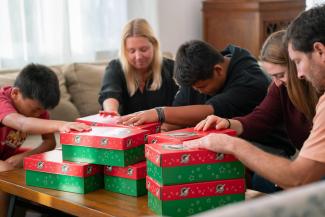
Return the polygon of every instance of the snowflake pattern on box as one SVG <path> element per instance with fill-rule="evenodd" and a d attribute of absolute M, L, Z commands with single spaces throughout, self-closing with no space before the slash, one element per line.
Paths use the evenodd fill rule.
<path fill-rule="evenodd" d="M 80 146 L 66 145 L 62 144 L 63 158 L 64 160 L 78 162 L 84 162 L 98 164 L 103 165 L 120 166 L 124 167 L 145 160 L 144 153 L 144 145 L 138 146 L 138 147 L 126 150 L 117 150 L 105 149 L 95 148 Z"/>
<path fill-rule="evenodd" d="M 81 194 L 96 190 L 103 187 L 103 174 L 98 174 L 84 178 L 83 177 L 79 177 L 57 174 L 53 174 L 41 172 L 26 170 L 26 185 L 34 186 L 39 187 L 59 190 L 77 193 L 81 193 Z"/>
<path fill-rule="evenodd" d="M 147 175 L 156 180 L 161 184 L 167 185 L 196 182 L 208 181 L 224 179 L 233 179 L 240 178 L 244 177 L 245 170 L 243 164 L 237 161 L 231 162 L 225 162 L 213 164 L 203 164 L 193 165 L 178 167 L 159 167 L 151 162 L 152 161 L 147 160 Z"/>
<path fill-rule="evenodd" d="M 104 187 L 106 190 L 114 192 L 132 196 L 141 196 L 146 194 L 147 192 L 146 187 L 146 183 L 145 178 L 137 180 L 130 179 L 118 177 L 104 175 Z"/>
<path fill-rule="evenodd" d="M 228 204 L 244 200 L 245 198 L 244 194 L 237 194 L 209 197 L 193 198 L 182 200 L 163 201 L 154 196 L 152 193 L 148 192 L 148 207 L 153 211 L 159 215 L 175 217 L 189 216 L 197 213 L 218 207 Z"/>

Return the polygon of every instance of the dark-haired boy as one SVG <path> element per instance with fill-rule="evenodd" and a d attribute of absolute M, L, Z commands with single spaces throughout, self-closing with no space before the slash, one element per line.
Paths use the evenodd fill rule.
<path fill-rule="evenodd" d="M 23 158 L 32 154 L 48 151 L 54 148 L 56 144 L 54 136 L 54 132 L 64 132 L 72 130 L 76 130 L 80 131 L 89 129 L 89 127 L 81 123 L 49 120 L 49 113 L 45 110 L 53 108 L 59 103 L 60 97 L 60 93 L 58 79 L 56 75 L 52 70 L 45 66 L 37 64 L 29 64 L 20 72 L 15 81 L 14 86 L 8 86 L 0 89 L 0 172 L 9 170 L 22 166 Z M 39 146 L 32 150 L 17 154 L 18 148 L 22 145 L 28 134 L 41 134 L 43 142 Z M 0 216 L 5 214 L 6 206 L 6 194 L 0 192 Z"/>

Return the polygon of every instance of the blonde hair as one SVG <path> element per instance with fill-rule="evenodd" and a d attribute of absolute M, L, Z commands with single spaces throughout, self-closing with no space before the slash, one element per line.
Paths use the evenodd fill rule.
<path fill-rule="evenodd" d="M 285 30 L 280 30 L 280 31 L 272 33 L 266 40 L 263 45 L 260 54 L 260 60 L 271 63 L 285 66 L 288 68 L 288 72 L 287 76 L 288 78 L 287 87 L 287 91 L 290 99 L 293 104 L 296 108 L 298 110 L 304 114 L 308 120 L 312 120 L 315 114 L 315 110 L 318 100 L 319 96 L 316 90 L 310 83 L 305 80 L 299 79 L 297 75 L 297 70 L 294 62 L 290 60 L 288 53 L 287 47 L 283 40 L 283 38 L 286 32 Z"/>
<path fill-rule="evenodd" d="M 162 55 L 160 49 L 160 45 L 157 39 L 154 34 L 152 29 L 148 22 L 144 19 L 133 19 L 127 23 L 123 30 L 122 35 L 121 45 L 120 49 L 119 56 L 125 76 L 128 90 L 130 96 L 133 96 L 139 87 L 137 80 L 137 74 L 136 70 L 130 65 L 127 59 L 127 53 L 125 45 L 127 37 L 131 37 L 138 36 L 147 38 L 152 45 L 154 50 L 153 59 L 151 65 L 150 64 L 151 69 L 148 74 L 148 78 L 152 78 L 152 83 L 148 89 L 152 91 L 159 89 L 161 87 L 162 81 L 161 71 L 162 65 Z"/>

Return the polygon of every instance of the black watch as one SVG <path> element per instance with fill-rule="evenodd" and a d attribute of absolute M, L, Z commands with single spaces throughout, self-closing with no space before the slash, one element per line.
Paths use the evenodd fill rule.
<path fill-rule="evenodd" d="M 164 107 L 155 107 L 154 109 L 156 110 L 158 117 L 158 121 L 161 123 L 165 122 L 165 120 Z"/>

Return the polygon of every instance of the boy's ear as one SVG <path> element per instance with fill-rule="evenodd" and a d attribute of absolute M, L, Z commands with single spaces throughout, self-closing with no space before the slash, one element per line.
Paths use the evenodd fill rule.
<path fill-rule="evenodd" d="M 224 72 L 223 67 L 219 64 L 215 64 L 214 67 L 214 72 L 219 76 L 223 75 Z"/>
<path fill-rule="evenodd" d="M 20 93 L 20 92 L 19 88 L 15 87 L 13 87 L 11 93 L 11 97 L 15 99 L 17 98 Z"/>

